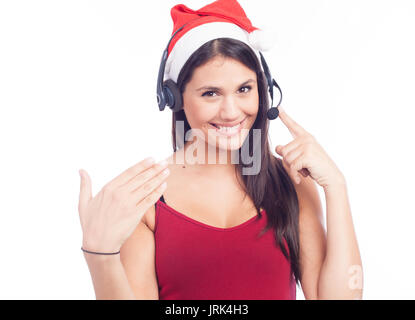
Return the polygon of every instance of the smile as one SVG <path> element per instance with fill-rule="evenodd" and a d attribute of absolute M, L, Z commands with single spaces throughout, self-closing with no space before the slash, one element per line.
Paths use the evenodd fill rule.
<path fill-rule="evenodd" d="M 217 133 L 224 136 L 232 136 L 237 134 L 240 132 L 243 125 L 243 124 L 247 118 L 246 118 L 236 125 L 231 127 L 227 126 L 220 126 L 216 124 L 210 123 L 209 123 L 212 128 L 214 128 L 216 133 Z"/>

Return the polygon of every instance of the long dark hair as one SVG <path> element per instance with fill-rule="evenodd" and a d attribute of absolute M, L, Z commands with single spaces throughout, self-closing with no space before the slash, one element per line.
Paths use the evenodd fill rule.
<path fill-rule="evenodd" d="M 301 279 L 299 263 L 299 232 L 298 225 L 299 205 L 296 191 L 293 184 L 280 159 L 275 157 L 271 152 L 268 137 L 269 121 L 266 114 L 269 107 L 269 103 L 266 80 L 258 59 L 254 52 L 245 43 L 229 38 L 219 38 L 206 43 L 193 53 L 182 68 L 178 77 L 177 84 L 183 95 L 187 83 L 191 80 L 194 69 L 200 66 L 216 56 L 221 56 L 236 59 L 256 73 L 257 77 L 259 100 L 259 108 L 257 117 L 244 143 L 248 143 L 253 140 L 253 129 L 261 129 L 260 137 L 261 167 L 257 175 L 242 175 L 242 181 L 241 185 L 245 191 L 252 199 L 259 217 L 261 216 L 260 207 L 264 208 L 268 218 L 268 223 L 261 234 L 265 233 L 268 229 L 273 228 L 276 242 L 286 258 L 290 261 L 291 273 L 295 278 L 297 285 Z M 183 146 L 176 145 L 176 121 L 184 121 L 184 134 L 191 129 L 183 109 L 172 113 L 172 129 L 173 151 L 175 152 Z M 243 163 L 239 163 L 234 166 L 237 173 L 242 173 Z M 285 238 L 289 250 L 288 254 L 282 238 Z M 177 141 L 184 141 L 183 137 L 179 137 Z M 241 148 L 238 154 L 241 158 Z"/>

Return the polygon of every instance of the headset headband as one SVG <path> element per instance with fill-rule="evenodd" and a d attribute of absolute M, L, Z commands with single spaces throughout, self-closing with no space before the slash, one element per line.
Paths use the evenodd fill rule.
<path fill-rule="evenodd" d="M 175 105 L 175 96 L 181 93 L 173 92 L 169 86 L 163 85 L 164 74 L 168 56 L 168 48 L 171 42 L 174 37 L 186 24 L 178 29 L 171 37 L 162 55 L 157 81 L 157 101 L 160 111 L 164 111 L 166 104 L 174 111 L 178 111 L 178 109 L 181 109 L 181 105 Z M 270 121 L 277 118 L 279 113 L 278 108 L 282 101 L 282 92 L 279 86 L 276 81 L 272 77 L 268 66 L 261 52 L 259 51 L 260 58 L 264 73 L 266 77 L 268 88 L 269 93 L 271 98 L 271 104 L 270 108 L 267 113 L 267 116 Z M 280 95 L 280 99 L 276 107 L 273 107 L 273 89 L 274 85 L 279 91 Z M 171 82 L 173 80 L 166 80 Z"/>

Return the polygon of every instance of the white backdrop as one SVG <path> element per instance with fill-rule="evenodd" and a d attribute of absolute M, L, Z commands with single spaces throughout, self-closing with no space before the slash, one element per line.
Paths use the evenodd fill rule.
<path fill-rule="evenodd" d="M 92 283 L 81 249 L 82 236 L 77 208 L 79 192 L 79 167 L 87 170 L 92 179 L 94 195 L 108 181 L 139 160 L 151 155 L 158 160 L 171 154 L 171 110 L 159 111 L 156 102 L 155 88 L 160 59 L 172 31 L 170 7 L 181 2 L 196 10 L 212 1 L 36 1 L 0 0 L 0 128 L 1 145 L 0 188 L 0 299 L 95 299 Z M 410 167 L 415 160 L 413 148 L 414 127 L 412 123 L 414 112 L 415 3 L 409 0 L 295 1 L 239 0 L 255 27 L 273 26 L 279 34 L 275 48 L 263 54 L 284 93 L 283 105 L 289 115 L 315 136 L 346 177 L 353 218 L 364 269 L 364 299 L 414 299 L 415 261 L 412 246 L 415 242 L 413 191 L 414 172 Z M 272 146 L 289 143 L 292 137 L 278 118 L 270 124 Z M 297 299 L 303 299 L 301 288 L 297 288 Z M 325 210 L 324 192 L 319 193 Z"/>

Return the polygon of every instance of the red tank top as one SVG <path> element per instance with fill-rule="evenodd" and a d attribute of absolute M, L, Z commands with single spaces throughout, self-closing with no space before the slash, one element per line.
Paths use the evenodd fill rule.
<path fill-rule="evenodd" d="M 281 300 L 296 299 L 296 285 L 293 276 L 290 276 L 290 264 L 281 251 L 276 245 L 272 228 L 260 237 L 256 238 L 257 234 L 265 227 L 267 219 L 265 209 L 261 213 L 260 219 L 256 216 L 237 226 L 223 229 L 204 224 L 185 215 L 168 206 L 162 197 L 156 202 L 155 232 L 155 261 L 160 300 L 216 300 Z M 284 238 L 285 247 L 289 253 L 287 244 Z"/>

